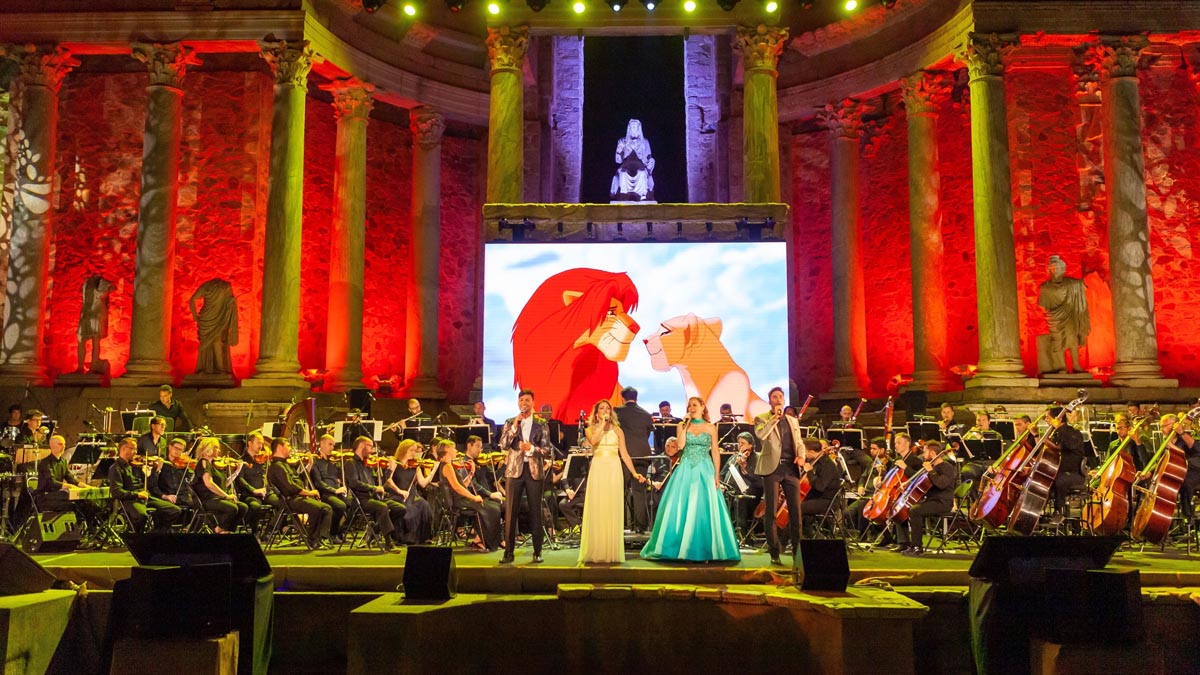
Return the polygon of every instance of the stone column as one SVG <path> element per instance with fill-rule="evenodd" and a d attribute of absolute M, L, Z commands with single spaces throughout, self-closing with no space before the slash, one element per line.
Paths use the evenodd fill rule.
<path fill-rule="evenodd" d="M 130 344 L 130 355 L 125 374 L 118 383 L 133 385 L 157 385 L 171 380 L 170 341 L 174 302 L 173 285 L 180 143 L 182 135 L 182 82 L 188 66 L 200 64 L 190 48 L 177 43 L 165 44 L 133 43 L 132 56 L 147 65 L 149 73 L 148 98 L 144 135 L 141 195 L 138 222 L 136 263 Z"/>
<path fill-rule="evenodd" d="M 1163 378 L 1159 362 L 1149 241 L 1143 148 L 1141 138 L 1141 114 L 1137 73 L 1140 52 L 1149 42 L 1139 35 L 1102 40 L 1089 49 L 1086 61 L 1100 73 L 1104 172 L 1108 195 L 1108 233 L 1116 354 L 1111 381 L 1115 385 L 1137 387 L 1177 387 L 1177 381 Z"/>
<path fill-rule="evenodd" d="M 502 26 L 494 28 L 489 26 L 486 42 L 491 68 L 486 202 L 491 203 L 521 203 L 523 194 L 523 139 L 524 129 L 523 76 L 522 67 L 528 42 L 528 26 Z"/>
<path fill-rule="evenodd" d="M 744 162 L 743 169 L 744 201 L 748 203 L 776 202 L 780 201 L 780 160 L 778 130 L 778 110 L 776 84 L 778 59 L 788 39 L 788 29 L 760 24 L 753 28 L 738 26 L 737 46 L 742 56 L 744 73 L 743 116 L 743 146 Z"/>
<path fill-rule="evenodd" d="M 858 101 L 847 99 L 836 105 L 827 105 L 819 115 L 831 134 L 830 168 L 832 187 L 831 194 L 833 332 L 834 336 L 834 378 L 829 397 L 857 397 L 869 391 L 869 382 L 867 372 L 865 298 L 859 224 L 860 213 L 859 196 L 859 148 L 862 131 L 863 106 Z"/>
<path fill-rule="evenodd" d="M 951 378 L 946 360 L 948 349 L 947 336 L 948 318 L 945 304 L 942 263 L 944 257 L 937 142 L 938 106 L 950 91 L 945 76 L 936 73 L 920 72 L 900 81 L 905 104 L 908 132 L 909 193 L 914 356 L 914 370 L 911 388 L 932 391 L 944 391 L 954 388 L 955 381 Z"/>
<path fill-rule="evenodd" d="M 966 383 L 968 387 L 1015 386 L 1037 386 L 1037 379 L 1025 377 L 1021 358 L 1008 138 L 1002 57 L 1012 44 L 996 35 L 972 34 L 960 58 L 967 63 L 969 74 L 972 153 L 972 166 L 978 326 L 980 348 L 977 374 Z"/>
<path fill-rule="evenodd" d="M 441 141 L 445 126 L 442 116 L 430 108 L 420 107 L 409 112 L 414 143 L 412 197 L 413 248 L 411 252 L 412 274 L 408 287 L 405 365 L 405 389 L 409 396 L 421 398 L 444 398 L 445 394 L 438 383 L 438 293 L 439 289 Z"/>
<path fill-rule="evenodd" d="M 261 41 L 260 45 L 262 56 L 269 64 L 275 79 L 272 120 L 262 292 L 260 350 L 254 377 L 244 381 L 242 385 L 308 387 L 299 374 L 298 350 L 301 234 L 302 227 L 304 122 L 308 75 L 316 55 L 306 41 L 289 43 Z"/>
<path fill-rule="evenodd" d="M 333 94 L 333 105 L 337 122 L 334 185 L 334 206 L 330 240 L 328 312 L 327 316 L 326 387 L 335 391 L 362 387 L 362 342 L 365 230 L 367 124 L 373 103 L 373 85 L 350 78 L 336 81 L 321 87 Z"/>
<path fill-rule="evenodd" d="M 10 242 L 6 300 L 1 350 L 0 381 L 12 384 L 46 384 L 45 366 L 42 354 L 50 245 L 53 232 L 52 195 L 55 169 L 59 92 L 63 78 L 80 63 L 63 47 L 41 48 L 28 45 L 12 49 L 10 54 L 18 63 L 21 126 L 16 137 L 17 145 L 15 195 Z"/>

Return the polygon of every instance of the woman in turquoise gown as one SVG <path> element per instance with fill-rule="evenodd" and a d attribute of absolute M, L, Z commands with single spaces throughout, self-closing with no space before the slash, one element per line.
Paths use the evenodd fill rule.
<path fill-rule="evenodd" d="M 707 408 L 699 397 L 688 399 L 688 419 L 679 425 L 678 438 L 684 441 L 683 449 L 664 490 L 651 534 L 641 553 L 642 559 L 701 561 L 739 561 L 740 553 L 729 513 L 721 493 L 717 469 L 720 459 L 715 426 L 709 421 Z"/>

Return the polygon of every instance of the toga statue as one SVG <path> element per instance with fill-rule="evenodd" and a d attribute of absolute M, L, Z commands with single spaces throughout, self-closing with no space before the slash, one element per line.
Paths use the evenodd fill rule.
<path fill-rule="evenodd" d="M 644 138 L 640 121 L 636 119 L 629 119 L 626 135 L 618 141 L 615 158 L 618 168 L 611 185 L 610 192 L 613 201 L 654 201 L 654 183 L 652 174 L 656 165 L 648 141 Z"/>
<path fill-rule="evenodd" d="M 222 279 L 212 279 L 200 285 L 189 301 L 189 306 L 197 327 L 199 344 L 196 374 L 232 374 L 232 367 L 230 353 L 230 346 L 238 343 L 237 307 L 230 283 Z M 203 306 L 197 314 L 196 299 L 203 298 Z"/>
<path fill-rule="evenodd" d="M 78 362 L 77 373 L 85 373 L 86 344 L 91 339 L 91 365 L 86 371 L 98 374 L 107 374 L 109 369 L 108 361 L 100 358 L 101 339 L 108 335 L 108 313 L 109 297 L 114 289 L 113 283 L 98 275 L 92 275 L 83 282 L 82 293 L 83 297 L 77 334 L 78 338 Z"/>
<path fill-rule="evenodd" d="M 1090 327 L 1085 285 L 1082 280 L 1065 276 L 1066 264 L 1058 255 L 1052 255 L 1049 260 L 1048 267 L 1051 277 L 1040 286 L 1038 304 L 1046 313 L 1050 334 L 1038 336 L 1038 349 L 1039 373 L 1065 373 L 1067 366 L 1063 352 L 1070 352 L 1072 372 L 1078 373 L 1083 371 L 1079 358 L 1079 349 L 1085 346 Z"/>

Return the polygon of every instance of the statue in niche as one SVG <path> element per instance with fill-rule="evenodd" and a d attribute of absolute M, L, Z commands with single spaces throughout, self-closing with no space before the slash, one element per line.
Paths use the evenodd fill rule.
<path fill-rule="evenodd" d="M 237 306 L 230 283 L 222 279 L 211 279 L 200 286 L 189 300 L 189 307 L 197 326 L 199 345 L 196 371 L 197 375 L 225 375 L 232 374 L 230 347 L 238 342 Z M 198 298 L 203 299 L 203 305 L 197 313 L 196 302 Z"/>
<path fill-rule="evenodd" d="M 641 123 L 636 119 L 629 119 L 626 135 L 618 141 L 615 158 L 618 168 L 611 184 L 610 191 L 612 201 L 631 201 L 654 202 L 654 185 L 653 174 L 655 163 L 649 143 L 643 135 Z"/>
<path fill-rule="evenodd" d="M 80 374 L 87 372 L 103 375 L 109 374 L 109 362 L 100 357 L 101 340 L 108 335 L 109 298 L 115 286 L 106 279 L 98 275 L 92 275 L 84 281 L 82 289 L 83 298 L 77 334 L 78 338 L 78 366 L 76 372 Z M 86 368 L 87 342 L 91 340 L 91 360 L 90 367 Z"/>
<path fill-rule="evenodd" d="M 1079 351 L 1085 344 L 1090 331 L 1090 326 L 1085 283 L 1080 279 L 1065 276 L 1066 264 L 1058 255 L 1051 255 L 1047 266 L 1051 277 L 1040 286 L 1038 304 L 1046 313 L 1049 329 L 1049 335 L 1039 335 L 1037 339 L 1039 370 L 1040 374 L 1066 373 L 1068 369 L 1065 354 L 1069 352 L 1071 372 L 1080 374 L 1083 370 L 1079 358 Z"/>

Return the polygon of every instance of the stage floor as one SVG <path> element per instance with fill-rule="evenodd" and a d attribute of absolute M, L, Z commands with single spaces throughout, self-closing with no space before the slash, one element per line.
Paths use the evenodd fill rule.
<path fill-rule="evenodd" d="M 632 552 L 625 563 L 609 565 L 579 565 L 577 548 L 544 549 L 544 564 L 531 564 L 532 551 L 528 546 L 517 549 L 515 565 L 500 565 L 501 552 L 486 553 L 456 548 L 455 555 L 459 591 L 466 593 L 553 593 L 558 584 L 676 584 L 709 585 L 784 584 L 793 581 L 790 556 L 783 556 L 785 567 L 772 566 L 766 553 L 744 550 L 739 563 L 669 563 L 641 560 Z M 403 548 L 392 553 L 358 550 L 308 552 L 302 547 L 283 547 L 267 552 L 278 589 L 294 591 L 357 592 L 394 591 L 402 579 L 406 555 Z M 894 586 L 961 587 L 968 585 L 968 570 L 974 558 L 974 550 L 910 556 L 883 550 L 850 550 L 851 583 L 875 579 Z M 1110 567 L 1139 570 L 1143 587 L 1200 587 L 1200 554 L 1193 552 L 1190 557 L 1181 549 L 1156 550 L 1124 547 L 1113 557 Z M 60 579 L 87 583 L 91 588 L 110 589 L 115 581 L 127 577 L 135 561 L 127 551 L 117 550 L 35 555 L 34 559 Z"/>

